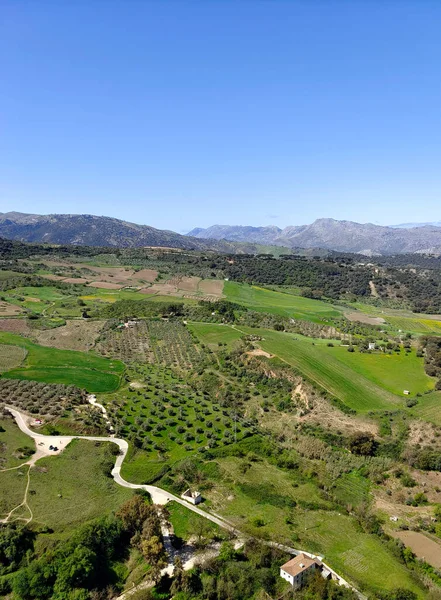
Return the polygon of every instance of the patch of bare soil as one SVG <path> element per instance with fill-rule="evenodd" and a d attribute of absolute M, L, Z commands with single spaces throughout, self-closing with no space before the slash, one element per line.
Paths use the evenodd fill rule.
<path fill-rule="evenodd" d="M 134 389 L 141 389 L 145 387 L 145 384 L 141 383 L 143 382 L 136 381 L 134 381 L 130 383 L 129 386 Z"/>
<path fill-rule="evenodd" d="M 421 447 L 425 447 L 429 446 L 436 450 L 440 451 L 441 447 L 441 438 L 440 434 L 441 428 L 438 427 L 431 423 L 419 420 L 414 420 L 408 423 L 408 445 L 413 446 L 418 445 Z"/>
<path fill-rule="evenodd" d="M 60 349 L 66 349 L 82 351 L 88 351 L 93 347 L 98 336 L 103 326 L 103 322 L 95 321 L 72 320 L 67 322 L 66 325 L 58 328 L 44 331 L 36 331 L 34 336 L 40 345 L 54 347 Z"/>
<path fill-rule="evenodd" d="M 199 282 L 199 290 L 203 293 L 208 295 L 212 295 L 218 298 L 222 296 L 223 292 L 224 285 L 224 281 L 220 280 L 210 280 L 206 279 Z"/>
<path fill-rule="evenodd" d="M 391 533 L 392 536 L 400 539 L 406 546 L 410 548 L 415 555 L 430 564 L 437 569 L 441 569 L 441 545 L 428 537 L 422 533 L 415 531 L 397 531 Z"/>
<path fill-rule="evenodd" d="M 158 275 L 158 271 L 150 269 L 143 269 L 131 275 L 130 279 L 136 281 L 144 281 L 149 283 L 153 283 L 156 279 Z"/>
<path fill-rule="evenodd" d="M 64 284 L 65 283 L 72 284 L 86 284 L 88 280 L 83 278 L 81 278 L 70 277 L 68 278 L 63 279 Z"/>
<path fill-rule="evenodd" d="M 373 297 L 377 297 L 379 296 L 374 282 L 373 281 L 369 281 L 369 283 L 371 294 Z"/>
<path fill-rule="evenodd" d="M 138 291 L 143 294 L 147 294 L 154 295 L 156 293 L 153 289 L 152 291 L 152 287 L 148 288 L 143 288 L 139 290 Z"/>
<path fill-rule="evenodd" d="M 373 317 L 361 312 L 353 311 L 354 312 L 345 313 L 345 317 L 350 321 L 359 322 L 372 325 L 380 325 L 385 323 L 384 319 L 380 317 Z"/>
<path fill-rule="evenodd" d="M 247 355 L 254 356 L 263 356 L 267 358 L 271 358 L 274 356 L 259 348 L 257 348 L 255 349 L 250 351 L 246 353 Z"/>
<path fill-rule="evenodd" d="M 102 281 L 94 281 L 90 283 L 89 282 L 88 287 L 92 287 L 100 289 L 120 290 L 123 286 L 121 284 Z"/>
<path fill-rule="evenodd" d="M 0 301 L 0 317 L 4 317 L 18 315 L 22 313 L 22 311 L 20 307 L 3 301 Z"/>
<path fill-rule="evenodd" d="M 66 281 L 66 279 L 65 277 L 60 275 L 46 274 L 41 274 L 40 277 L 53 281 Z"/>
<path fill-rule="evenodd" d="M 194 292 L 194 293 L 198 290 L 198 286 L 200 279 L 199 277 L 182 277 L 179 283 L 178 284 L 178 289 L 180 289 L 187 292 Z"/>
<path fill-rule="evenodd" d="M 178 295 L 178 291 L 176 285 L 169 283 L 160 284 L 156 283 L 151 286 L 150 290 L 152 290 L 152 293 L 157 293 L 161 295 Z"/>
<path fill-rule="evenodd" d="M 25 319 L 12 319 L 2 318 L 0 321 L 0 331 L 15 333 L 20 334 L 27 334 L 31 331 Z"/>

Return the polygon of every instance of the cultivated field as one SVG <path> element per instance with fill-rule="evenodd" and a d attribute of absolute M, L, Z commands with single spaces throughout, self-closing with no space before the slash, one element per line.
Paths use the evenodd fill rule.
<path fill-rule="evenodd" d="M 259 287 L 227 281 L 224 286 L 224 294 L 229 301 L 241 304 L 251 309 L 256 311 L 282 315 L 287 317 L 311 320 L 315 322 L 326 323 L 334 318 L 342 316 L 342 309 L 331 304 L 321 301 L 297 296 L 287 293 L 274 291 Z"/>
<path fill-rule="evenodd" d="M 361 412 L 367 412 L 371 410 L 384 410 L 403 405 L 402 401 L 396 396 L 363 375 L 355 371 L 343 361 L 334 356 L 332 352 L 336 348 L 328 348 L 324 340 L 313 340 L 296 335 L 263 330 L 253 330 L 249 328 L 242 327 L 243 332 L 260 334 L 264 339 L 258 344 L 266 351 L 277 356 L 297 369 L 308 379 L 314 382 L 340 400 L 347 406 Z"/>
<path fill-rule="evenodd" d="M 116 390 L 119 386 L 121 377 L 124 371 L 124 365 L 118 360 L 109 360 L 91 353 L 85 353 L 40 346 L 26 339 L 13 334 L 2 332 L 0 336 L 0 343 L 20 347 L 28 352 L 25 362 L 21 367 L 4 372 L 3 377 L 18 379 L 26 379 L 51 383 L 63 383 L 67 385 L 71 384 L 86 389 L 91 392 L 108 391 Z"/>
<path fill-rule="evenodd" d="M 67 324 L 55 329 L 41 330 L 35 330 L 34 335 L 35 341 L 40 345 L 52 347 L 60 349 L 75 350 L 85 352 L 93 348 L 96 340 L 103 326 L 103 321 L 77 320 L 70 320 L 65 323 Z"/>
<path fill-rule="evenodd" d="M 222 324 L 196 323 L 189 323 L 188 328 L 200 339 L 202 343 L 206 344 L 210 349 L 215 350 L 219 348 L 219 343 L 227 346 L 228 350 L 232 350 L 238 343 L 241 338 L 244 334 L 230 326 Z"/>
<path fill-rule="evenodd" d="M 18 367 L 22 364 L 26 357 L 26 351 L 23 347 L 0 344 L 0 373 L 2 373 Z"/>

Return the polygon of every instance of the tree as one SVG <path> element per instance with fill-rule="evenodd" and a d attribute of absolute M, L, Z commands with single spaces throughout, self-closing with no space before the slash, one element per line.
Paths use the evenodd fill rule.
<path fill-rule="evenodd" d="M 141 531 L 145 520 L 151 515 L 151 505 L 147 504 L 144 498 L 136 493 L 133 497 L 124 503 L 116 514 L 117 517 L 122 521 L 124 529 L 133 536 L 137 531 Z"/>
<path fill-rule="evenodd" d="M 377 444 L 373 435 L 369 433 L 357 432 L 350 437 L 349 444 L 349 448 L 352 453 L 358 455 L 366 456 L 370 456 L 374 455 L 376 450 Z"/>

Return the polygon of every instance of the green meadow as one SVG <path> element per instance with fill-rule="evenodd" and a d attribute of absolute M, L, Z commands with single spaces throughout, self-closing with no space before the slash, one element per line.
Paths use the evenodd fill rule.
<path fill-rule="evenodd" d="M 71 528 L 115 510 L 132 495 L 132 491 L 117 485 L 108 473 L 113 465 L 115 458 L 108 453 L 109 443 L 94 442 L 83 440 L 74 440 L 60 455 L 43 458 L 38 463 L 38 468 L 31 471 L 30 493 L 28 501 L 36 523 L 47 526 L 58 532 Z"/>
<path fill-rule="evenodd" d="M 194 323 L 189 323 L 188 328 L 205 344 L 211 349 L 216 349 L 219 345 L 219 343 L 225 344 L 229 350 L 232 350 L 243 336 L 242 332 L 228 325 L 220 324 Z"/>
<path fill-rule="evenodd" d="M 224 286 L 224 294 L 228 300 L 242 305 L 250 309 L 260 312 L 266 312 L 292 318 L 305 319 L 322 323 L 342 316 L 342 309 L 323 301 L 306 298 L 279 291 L 275 291 L 255 286 L 227 281 Z"/>
<path fill-rule="evenodd" d="M 357 372 L 351 365 L 346 362 L 346 356 L 339 352 L 337 348 L 329 348 L 325 340 L 313 340 L 296 335 L 266 330 L 255 330 L 243 327 L 242 330 L 248 333 L 255 333 L 262 336 L 263 340 L 258 344 L 266 351 L 277 356 L 285 362 L 299 370 L 306 378 L 328 391 L 347 406 L 361 412 L 390 409 L 404 405 L 403 401 L 384 387 L 373 381 L 367 370 L 363 373 Z"/>
<path fill-rule="evenodd" d="M 237 525 L 240 530 L 259 537 L 265 537 L 294 547 L 305 548 L 322 556 L 329 565 L 363 589 L 387 590 L 402 587 L 413 589 L 419 596 L 422 590 L 413 581 L 409 572 L 382 543 L 378 537 L 363 532 L 354 518 L 330 509 L 326 500 L 322 500 L 319 489 L 310 481 L 304 481 L 299 473 L 283 471 L 263 461 L 251 463 L 244 474 L 241 459 L 231 457 L 215 460 L 222 474 L 221 497 L 217 486 L 205 495 L 214 504 L 214 510 Z M 368 482 L 356 481 L 356 502 L 367 496 Z M 354 495 L 346 491 L 348 499 Z M 348 479 L 347 484 L 350 489 L 352 482 Z M 307 508 L 313 503 L 315 508 Z"/>
<path fill-rule="evenodd" d="M 0 343 L 21 347 L 27 350 L 27 356 L 22 366 L 8 371 L 2 374 L 3 378 L 22 379 L 71 385 L 86 389 L 91 392 L 109 392 L 114 391 L 119 387 L 121 378 L 125 368 L 122 362 L 115 360 L 110 360 L 91 353 L 86 353 L 68 350 L 62 350 L 37 345 L 27 339 L 11 333 L 0 332 Z"/>
<path fill-rule="evenodd" d="M 404 390 L 410 391 L 412 395 L 429 391 L 433 389 L 435 384 L 435 379 L 428 376 L 424 369 L 424 359 L 416 356 L 415 349 L 408 353 L 403 352 L 389 354 L 378 351 L 361 353 L 357 351 L 353 353 L 348 352 L 346 347 L 337 346 L 332 348 L 325 347 L 325 352 L 343 362 L 356 372 L 370 380 L 374 383 L 397 395 L 403 395 Z"/>
<path fill-rule="evenodd" d="M 415 416 L 427 421 L 434 423 L 436 425 L 441 426 L 441 391 L 433 391 L 418 398 L 418 403 L 412 410 L 412 412 Z"/>

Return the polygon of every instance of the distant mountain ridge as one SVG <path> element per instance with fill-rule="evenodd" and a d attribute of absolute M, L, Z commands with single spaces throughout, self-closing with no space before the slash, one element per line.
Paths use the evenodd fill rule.
<path fill-rule="evenodd" d="M 325 218 L 314 221 L 311 225 L 289 226 L 283 229 L 274 226 L 260 227 L 217 225 L 204 229 L 200 228 L 194 229 L 187 235 L 207 239 L 220 239 L 285 246 L 291 248 L 295 247 L 304 248 L 320 248 L 342 252 L 349 252 L 370 255 L 384 255 L 404 253 L 441 253 L 441 227 L 434 225 L 425 225 L 406 228 L 402 226 L 391 227 L 371 224 L 362 224 L 349 221 L 339 221 L 334 219 Z"/>
<path fill-rule="evenodd" d="M 0 214 L 0 237 L 24 242 L 119 247 L 134 247 L 155 246 L 193 250 L 237 253 L 282 252 L 308 252 L 331 251 L 369 255 L 387 255 L 405 253 L 426 253 L 441 254 L 441 226 L 427 225 L 415 227 L 389 227 L 328 219 L 318 219 L 309 225 L 291 226 L 282 229 L 275 226 L 260 227 L 215 225 L 206 229 L 196 228 L 186 235 L 145 225 L 141 225 L 106 216 L 61 214 L 41 215 L 10 212 Z"/>
<path fill-rule="evenodd" d="M 211 250 L 221 252 L 238 252 L 255 253 L 260 251 L 255 244 L 245 243 L 237 244 L 228 241 L 212 239 L 208 240 L 181 235 L 172 231 L 161 230 L 145 225 L 140 225 L 110 217 L 90 215 L 76 215 L 62 214 L 40 215 L 15 212 L 0 213 L 0 238 L 26 242 L 39 243 L 84 245 L 110 247 L 145 247 L 150 246 L 167 247 L 191 250 Z"/>

